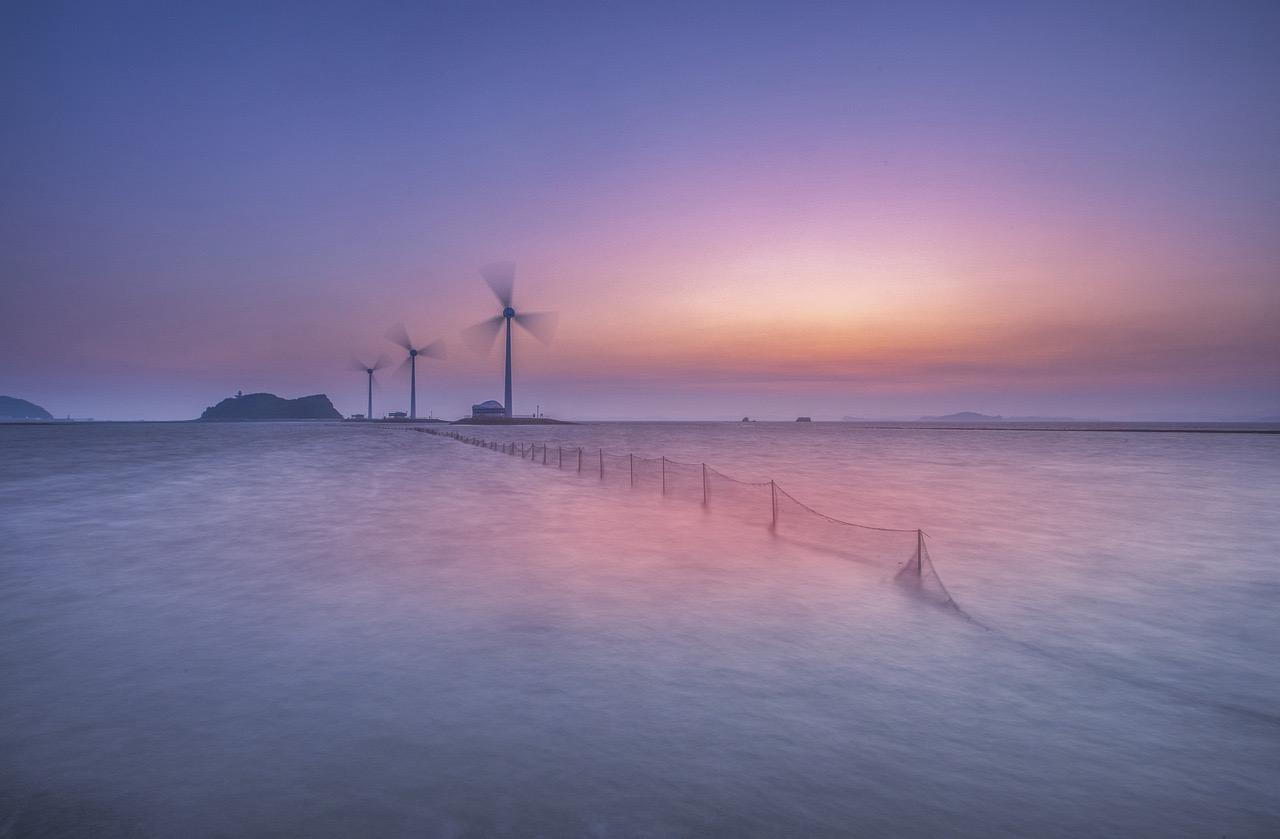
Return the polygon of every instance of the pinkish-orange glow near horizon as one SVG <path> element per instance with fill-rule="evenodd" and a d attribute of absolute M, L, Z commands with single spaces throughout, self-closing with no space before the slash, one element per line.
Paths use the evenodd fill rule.
<path fill-rule="evenodd" d="M 1280 111 L 1273 103 L 1280 62 L 1266 39 L 1276 15 L 1264 6 L 1227 17 L 1193 9 L 1118 10 L 1104 23 L 1049 9 L 963 10 L 943 5 L 915 14 L 879 9 L 620 12 L 625 21 L 509 8 L 498 21 L 481 8 L 441 9 L 430 23 L 411 12 L 355 21 L 274 10 L 250 32 L 218 20 L 185 21 L 87 11 L 96 21 L 37 11 L 23 21 L 23 48 L 5 58 L 21 131 L 6 133 L 5 278 L 1 325 L 9 367 L 1 391 L 47 404 L 54 414 L 126 419 L 190 417 L 234 390 L 329 394 L 344 413 L 363 409 L 363 382 L 345 368 L 348 356 L 396 352 L 382 337 L 391 323 L 451 343 L 451 358 L 421 369 L 422 406 L 444 417 L 501 394 L 501 358 L 468 353 L 459 330 L 496 312 L 476 268 L 497 258 L 517 261 L 520 305 L 560 311 L 560 330 L 549 348 L 517 334 L 515 409 L 584 418 L 902 417 L 970 410 L 1009 415 L 1247 420 L 1280 413 Z M 388 374 L 378 398 L 383 410 L 406 408 L 405 382 Z M 331 73 L 334 54 L 360 73 Z"/>

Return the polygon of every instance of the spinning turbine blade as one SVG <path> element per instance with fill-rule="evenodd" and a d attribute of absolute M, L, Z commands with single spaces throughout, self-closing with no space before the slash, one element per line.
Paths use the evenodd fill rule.
<path fill-rule="evenodd" d="M 513 320 L 537 339 L 544 344 L 549 344 L 554 336 L 558 322 L 558 312 L 532 312 L 516 314 Z"/>
<path fill-rule="evenodd" d="M 447 351 L 445 343 L 442 339 L 437 339 L 419 350 L 419 355 L 437 359 L 443 359 L 447 358 Z"/>
<path fill-rule="evenodd" d="M 387 331 L 386 335 L 387 339 L 408 351 L 413 349 L 412 342 L 403 324 L 396 324 Z"/>
<path fill-rule="evenodd" d="M 504 308 L 512 306 L 515 266 L 513 262 L 496 262 L 481 268 L 480 273 Z"/>
<path fill-rule="evenodd" d="M 367 372 L 370 367 L 357 357 L 353 356 L 351 357 L 350 362 L 352 369 L 362 372 Z"/>
<path fill-rule="evenodd" d="M 484 354 L 489 352 L 503 324 L 503 317 L 496 316 L 464 329 L 462 333 L 463 340 L 473 351 Z"/>
<path fill-rule="evenodd" d="M 389 364 L 389 360 L 385 354 L 380 354 L 371 369 L 375 371 L 385 368 Z"/>

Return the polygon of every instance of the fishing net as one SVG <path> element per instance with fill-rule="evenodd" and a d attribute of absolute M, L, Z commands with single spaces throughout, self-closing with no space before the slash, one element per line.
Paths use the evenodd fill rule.
<path fill-rule="evenodd" d="M 714 513 L 769 527 L 780 538 L 855 562 L 891 569 L 896 582 L 934 602 L 958 609 L 929 558 L 926 533 L 919 529 L 880 528 L 841 520 L 822 513 L 795 498 L 772 481 L 754 482 L 739 480 L 702 463 L 686 463 L 661 456 L 657 458 L 572 446 L 522 442 L 504 443 L 460 434 L 426 429 L 412 429 L 502 453 L 567 472 L 595 483 L 644 491 L 679 500 L 702 504 Z"/>

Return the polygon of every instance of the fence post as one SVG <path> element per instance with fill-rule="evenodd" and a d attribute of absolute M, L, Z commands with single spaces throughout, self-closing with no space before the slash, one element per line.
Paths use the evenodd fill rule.
<path fill-rule="evenodd" d="M 544 442 L 543 449 L 543 465 L 547 465 L 547 447 Z"/>
<path fill-rule="evenodd" d="M 582 470 L 582 447 L 578 447 L 578 466 L 577 470 L 580 474 Z"/>
<path fill-rule="evenodd" d="M 703 505 L 706 506 L 708 502 L 707 470 L 707 466 L 704 461 L 702 464 L 702 478 L 703 500 Z"/>
<path fill-rule="evenodd" d="M 558 469 L 562 468 L 563 464 L 563 447 L 558 445 L 558 460 L 557 467 Z"/>
<path fill-rule="evenodd" d="M 666 461 L 665 455 L 663 455 L 661 459 L 662 485 L 661 494 L 665 496 L 665 491 L 666 483 L 665 479 L 666 471 L 665 469 Z"/>
<path fill-rule="evenodd" d="M 599 451 L 599 476 L 600 480 L 603 480 L 603 451 L 601 448 Z"/>
<path fill-rule="evenodd" d="M 628 456 L 629 461 L 630 481 L 630 485 L 634 488 L 634 457 L 633 453 L 629 453 Z"/>
<path fill-rule="evenodd" d="M 772 480 L 770 480 L 771 495 L 772 517 L 771 529 L 776 529 L 777 521 L 777 496 L 776 483 Z"/>

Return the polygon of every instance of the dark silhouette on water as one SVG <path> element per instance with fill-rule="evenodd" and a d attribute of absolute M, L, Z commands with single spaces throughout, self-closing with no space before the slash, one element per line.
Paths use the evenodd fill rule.
<path fill-rule="evenodd" d="M 351 363 L 355 369 L 365 373 L 367 377 L 367 411 L 363 418 L 369 420 L 374 419 L 372 404 L 372 392 L 374 384 L 374 373 L 378 370 L 383 368 L 389 363 L 384 354 L 380 356 L 371 366 L 367 364 L 358 358 L 353 357 Z"/>
<path fill-rule="evenodd" d="M 29 401 L 15 397 L 5 396 L 0 396 L 0 419 L 25 419 L 48 420 L 53 419 L 52 415 L 44 408 Z"/>
<path fill-rule="evenodd" d="M 442 340 L 438 339 L 428 344 L 421 346 L 415 345 L 403 324 L 398 324 L 389 330 L 386 337 L 392 342 L 404 349 L 407 353 L 407 357 L 398 369 L 403 371 L 407 366 L 410 377 L 410 409 L 408 419 L 416 420 L 416 361 L 419 356 L 437 359 L 443 359 L 447 357 L 446 347 Z"/>
<path fill-rule="evenodd" d="M 506 340 L 505 347 L 505 362 L 504 405 L 506 417 L 510 419 L 514 418 L 512 395 L 512 348 L 511 325 L 513 321 L 519 325 L 544 344 L 549 344 L 553 336 L 558 319 L 557 312 L 530 312 L 518 313 L 514 307 L 514 262 L 499 262 L 482 268 L 481 273 L 502 307 L 500 314 L 472 326 L 463 331 L 464 339 L 475 351 L 488 354 L 498 333 L 505 323 Z"/>
<path fill-rule="evenodd" d="M 291 399 L 286 399 L 270 393 L 254 393 L 227 398 L 205 410 L 199 419 L 203 421 L 286 420 L 309 419 L 341 420 L 342 416 L 334 407 L 326 395 L 318 394 Z"/>

